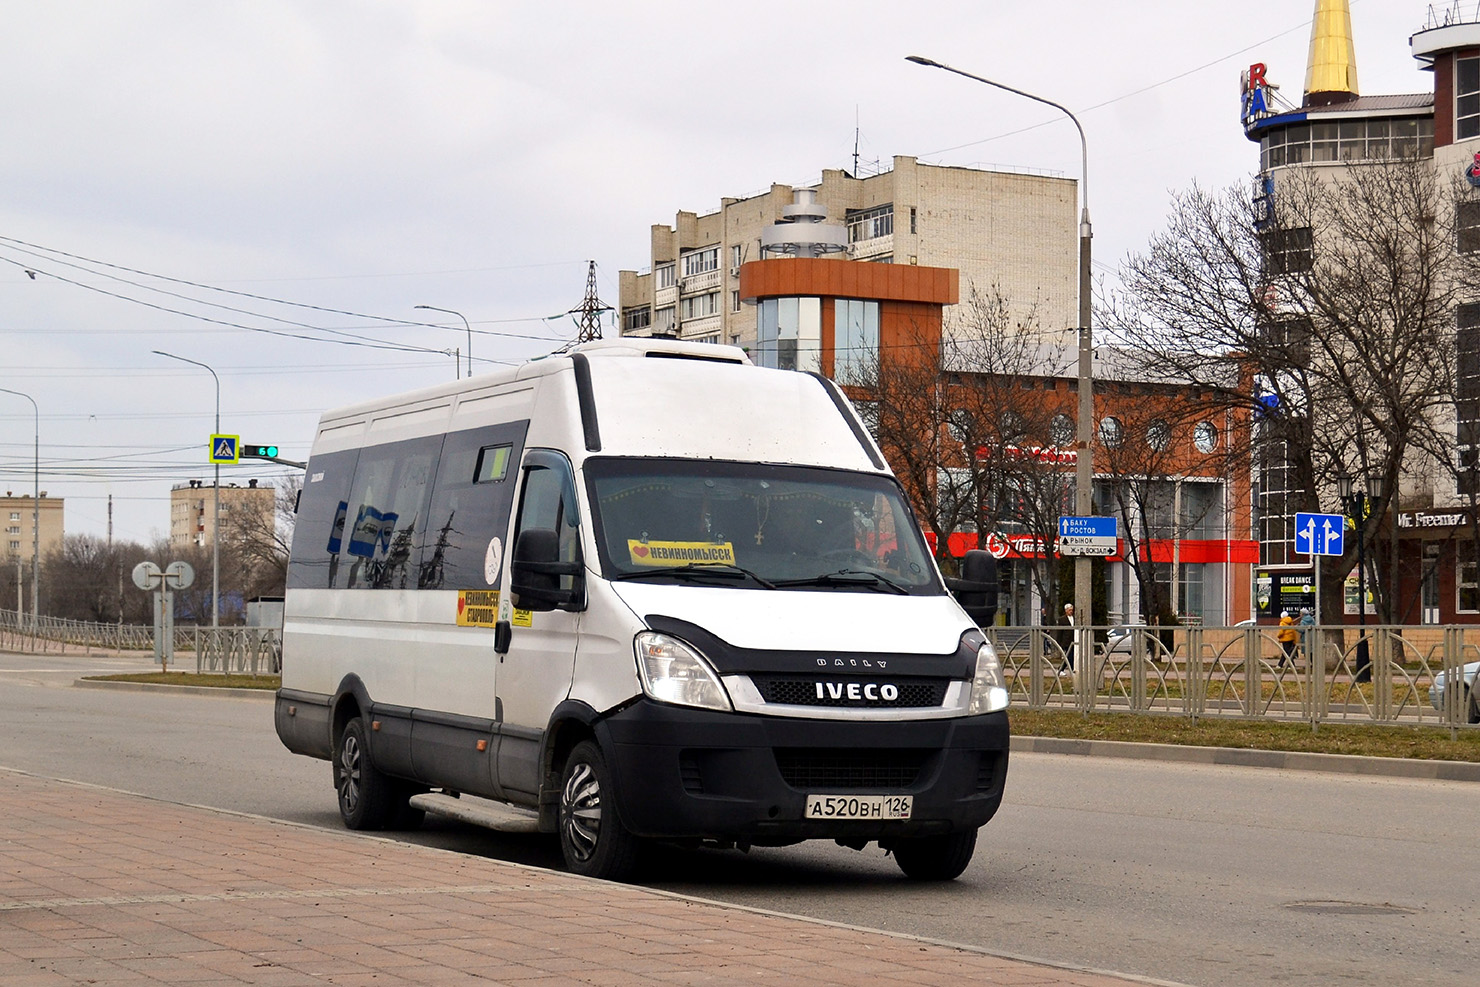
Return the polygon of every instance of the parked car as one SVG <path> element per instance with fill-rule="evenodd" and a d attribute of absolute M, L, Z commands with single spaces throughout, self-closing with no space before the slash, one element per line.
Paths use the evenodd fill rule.
<path fill-rule="evenodd" d="M 1462 702 L 1467 723 L 1480 723 L 1480 697 L 1475 696 L 1474 687 L 1477 674 L 1480 670 L 1480 660 L 1466 663 L 1462 668 Z M 1440 671 L 1434 675 L 1429 691 L 1430 703 L 1437 710 L 1442 711 L 1444 706 L 1447 675 L 1446 671 Z"/>
<path fill-rule="evenodd" d="M 1135 626 L 1115 626 L 1108 631 L 1105 647 L 1106 653 L 1119 653 L 1130 654 L 1134 637 L 1133 631 L 1139 628 Z"/>

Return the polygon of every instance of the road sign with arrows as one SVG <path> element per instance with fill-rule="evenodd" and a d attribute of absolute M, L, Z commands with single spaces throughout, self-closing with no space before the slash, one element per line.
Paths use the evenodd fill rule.
<path fill-rule="evenodd" d="M 1295 550 L 1298 554 L 1339 556 L 1344 554 L 1345 517 L 1339 514 L 1297 513 L 1295 517 Z"/>

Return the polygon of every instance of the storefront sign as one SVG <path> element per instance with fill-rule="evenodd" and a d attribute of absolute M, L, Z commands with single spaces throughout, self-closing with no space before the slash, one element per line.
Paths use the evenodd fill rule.
<path fill-rule="evenodd" d="M 1278 617 L 1282 611 L 1288 610 L 1295 613 L 1304 608 L 1314 609 L 1316 604 L 1315 577 L 1312 571 L 1275 571 L 1261 570 L 1256 572 L 1255 583 L 1255 598 L 1259 615 L 1263 617 Z"/>

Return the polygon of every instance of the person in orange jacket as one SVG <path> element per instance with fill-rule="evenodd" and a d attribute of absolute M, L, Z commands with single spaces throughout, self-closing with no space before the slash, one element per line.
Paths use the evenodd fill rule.
<path fill-rule="evenodd" d="M 1294 666 L 1294 657 L 1299 634 L 1295 627 L 1295 621 L 1291 613 L 1287 610 L 1282 611 L 1277 638 L 1280 643 L 1283 653 L 1280 663 L 1281 666 Z"/>

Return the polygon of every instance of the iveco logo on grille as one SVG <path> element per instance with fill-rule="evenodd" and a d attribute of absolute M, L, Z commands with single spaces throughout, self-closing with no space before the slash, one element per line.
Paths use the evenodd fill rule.
<path fill-rule="evenodd" d="M 817 681 L 815 685 L 817 700 L 894 701 L 899 698 L 899 690 L 897 686 L 888 683 L 858 682 L 827 682 Z"/>

